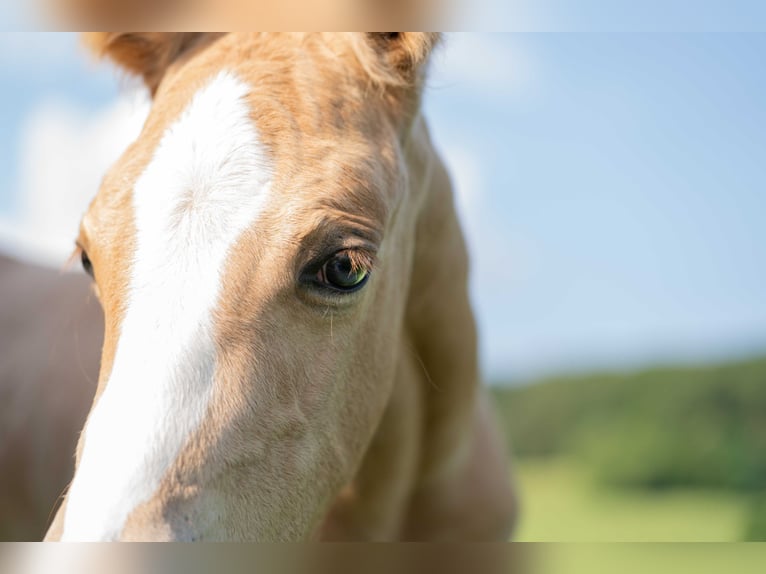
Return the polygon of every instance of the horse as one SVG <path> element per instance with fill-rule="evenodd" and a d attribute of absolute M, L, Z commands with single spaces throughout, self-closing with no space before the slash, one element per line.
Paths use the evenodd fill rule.
<path fill-rule="evenodd" d="M 25 541 L 39 539 L 45 534 L 55 502 L 65 489 L 74 469 L 73 453 L 77 443 L 77 435 L 85 421 L 96 386 L 103 331 L 103 318 L 100 306 L 91 292 L 88 279 L 82 274 L 60 272 L 0 254 L 0 469 L 0 541 Z"/>
<path fill-rule="evenodd" d="M 448 172 L 433 146 L 420 105 L 430 57 L 442 39 L 434 33 L 91 33 L 85 39 L 92 50 L 144 81 L 153 102 L 141 134 L 109 171 L 80 224 L 77 251 L 104 311 L 104 335 L 97 389 L 76 449 L 75 475 L 44 539 L 68 541 L 508 540 L 518 508 L 508 459 L 479 376 L 476 329 L 467 291 L 468 255 L 455 209 Z"/>

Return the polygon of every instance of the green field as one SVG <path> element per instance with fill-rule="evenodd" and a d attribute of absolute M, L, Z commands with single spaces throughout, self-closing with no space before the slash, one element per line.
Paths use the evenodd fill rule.
<path fill-rule="evenodd" d="M 766 541 L 766 357 L 732 364 L 657 368 L 631 373 L 607 373 L 556 378 L 521 387 L 498 382 L 491 390 L 501 427 L 517 461 L 523 508 L 518 537 L 523 540 L 560 541 Z"/>
<path fill-rule="evenodd" d="M 522 498 L 522 516 L 514 539 L 523 541 L 593 542 L 636 541 L 742 541 L 747 507 L 747 498 L 741 495 L 713 490 L 691 489 L 675 489 L 661 492 L 608 488 L 597 484 L 583 465 L 563 457 L 546 460 L 524 460 L 517 462 L 517 477 Z"/>

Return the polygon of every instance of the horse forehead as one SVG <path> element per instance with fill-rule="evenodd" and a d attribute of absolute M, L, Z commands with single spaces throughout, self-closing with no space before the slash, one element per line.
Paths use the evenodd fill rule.
<path fill-rule="evenodd" d="M 350 118 L 365 117 L 363 122 L 349 121 L 339 125 L 328 120 L 337 104 L 338 93 L 318 88 L 299 95 L 291 83 L 275 83 L 261 70 L 245 66 L 236 58 L 222 71 L 212 61 L 183 67 L 171 73 L 166 89 L 160 89 L 141 136 L 105 178 L 103 189 L 92 209 L 95 230 L 100 225 L 103 237 L 122 233 L 118 227 L 133 235 L 133 211 L 127 208 L 137 181 L 149 177 L 145 171 L 159 163 L 156 156 L 163 155 L 162 170 L 154 169 L 152 175 L 156 180 L 157 203 L 171 204 L 180 215 L 186 207 L 220 208 L 218 220 L 224 225 L 228 209 L 236 205 L 237 195 L 225 193 L 226 175 L 236 176 L 237 167 L 228 160 L 233 156 L 248 162 L 247 154 L 238 154 L 238 134 L 248 126 L 257 130 L 262 149 L 268 147 L 267 161 L 259 161 L 261 172 L 269 171 L 275 182 L 275 190 L 290 189 L 290 194 L 279 193 L 283 206 L 326 208 L 328 203 L 341 212 L 360 213 L 381 221 L 395 199 L 387 196 L 401 187 L 395 184 L 400 160 L 390 128 L 377 113 L 364 114 L 368 106 L 356 97 L 347 98 L 345 107 L 358 110 Z M 247 122 L 233 122 L 229 109 L 249 106 Z M 177 188 L 184 183 L 187 194 L 166 193 L 167 186 Z M 317 71 L 317 78 L 330 76 Z M 208 197 L 208 202 L 193 201 Z"/>

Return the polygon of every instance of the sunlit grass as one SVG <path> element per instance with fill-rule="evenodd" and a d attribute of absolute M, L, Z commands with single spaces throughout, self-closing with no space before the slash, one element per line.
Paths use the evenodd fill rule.
<path fill-rule="evenodd" d="M 733 541 L 742 540 L 747 500 L 744 496 L 717 491 L 694 490 L 638 491 L 609 489 L 597 485 L 582 466 L 571 460 L 557 458 L 548 460 L 523 460 L 517 463 L 517 474 L 523 505 L 520 525 L 514 538 L 521 541 Z"/>

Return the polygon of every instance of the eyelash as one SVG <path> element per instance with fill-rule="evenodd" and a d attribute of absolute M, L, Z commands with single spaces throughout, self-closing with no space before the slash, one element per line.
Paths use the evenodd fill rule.
<path fill-rule="evenodd" d="M 302 282 L 309 287 L 319 290 L 332 296 L 341 297 L 360 291 L 367 283 L 374 267 L 375 258 L 369 251 L 362 249 L 342 249 L 319 258 L 305 268 L 302 274 Z M 348 261 L 349 267 L 349 274 L 364 274 L 356 283 L 343 287 L 332 283 L 328 274 L 328 265 L 337 261 L 341 264 L 346 263 L 338 260 L 345 256 Z M 329 275 L 338 271 L 337 267 L 329 270 Z"/>

